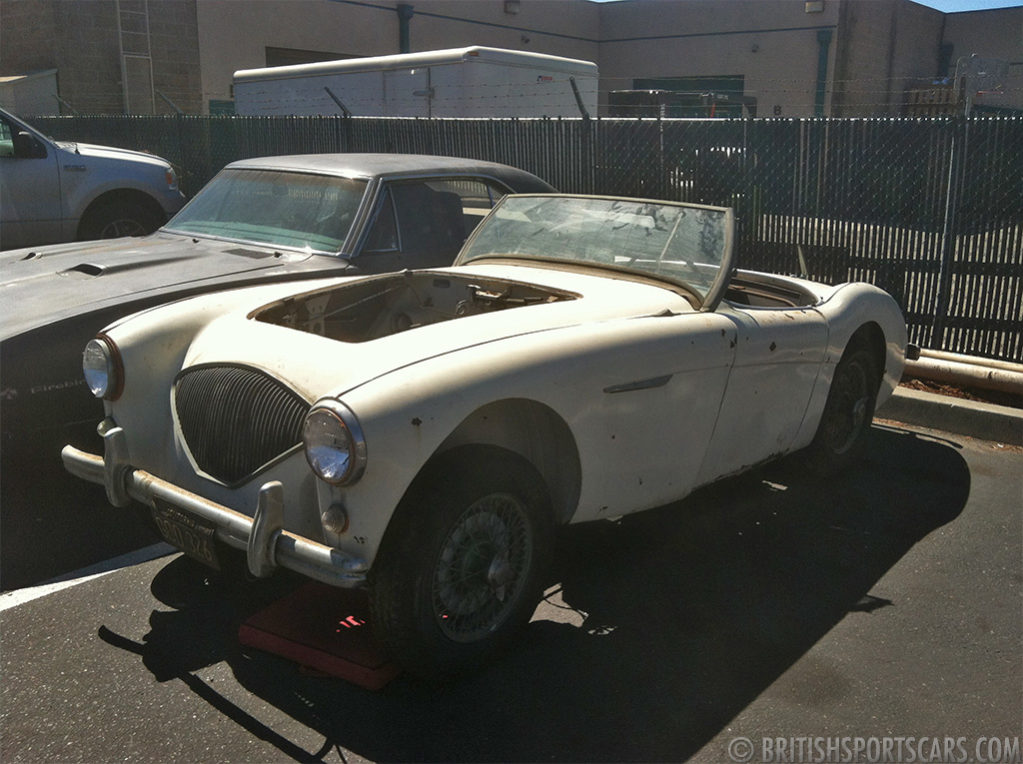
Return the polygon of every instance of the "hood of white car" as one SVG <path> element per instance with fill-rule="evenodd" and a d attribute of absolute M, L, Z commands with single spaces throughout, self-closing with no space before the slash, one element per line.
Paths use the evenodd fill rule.
<path fill-rule="evenodd" d="M 505 280 L 550 290 L 564 297 L 545 302 L 444 320 L 359 341 L 341 341 L 276 323 L 268 323 L 255 318 L 264 306 L 252 306 L 216 318 L 197 335 L 185 357 L 184 368 L 206 364 L 238 364 L 260 369 L 286 384 L 311 401 L 326 395 L 338 395 L 384 374 L 435 357 L 518 336 L 603 321 L 614 321 L 644 316 L 695 312 L 687 300 L 676 291 L 653 284 L 543 268 L 506 265 L 480 265 L 430 271 L 436 277 L 488 283 L 488 279 Z"/>

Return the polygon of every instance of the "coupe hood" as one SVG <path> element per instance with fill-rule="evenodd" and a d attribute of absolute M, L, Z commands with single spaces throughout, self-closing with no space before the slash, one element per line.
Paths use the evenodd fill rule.
<path fill-rule="evenodd" d="M 341 275 L 349 263 L 336 257 L 337 268 L 324 267 L 322 255 L 282 252 L 250 245 L 215 241 L 159 232 L 149 237 L 113 239 L 0 252 L 0 299 L 6 307 L 0 338 L 4 340 L 44 325 L 123 305 L 126 312 L 202 291 L 239 286 L 272 278 L 308 277 L 313 269 L 320 275 Z"/>

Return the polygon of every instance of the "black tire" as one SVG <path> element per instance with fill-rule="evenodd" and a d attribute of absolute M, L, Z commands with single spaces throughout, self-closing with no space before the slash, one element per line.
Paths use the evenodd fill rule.
<path fill-rule="evenodd" d="M 153 232 L 164 222 L 158 214 L 142 202 L 130 200 L 113 200 L 101 203 L 89 211 L 79 227 L 79 240 L 90 240 L 131 236 L 142 236 Z"/>
<path fill-rule="evenodd" d="M 874 415 L 880 381 L 880 375 L 873 354 L 866 348 L 861 345 L 848 348 L 836 367 L 822 417 L 813 441 L 807 449 L 808 463 L 812 470 L 822 476 L 832 475 L 847 468 L 861 456 Z"/>
<path fill-rule="evenodd" d="M 421 479 L 417 479 L 397 509 L 380 553 L 375 561 L 369 583 L 370 620 L 377 635 L 391 657 L 410 673 L 425 679 L 437 679 L 477 667 L 511 639 L 530 618 L 540 598 L 547 566 L 552 556 L 554 530 L 548 492 L 539 474 L 527 461 L 503 449 L 481 446 L 455 449 L 428 466 Z"/>

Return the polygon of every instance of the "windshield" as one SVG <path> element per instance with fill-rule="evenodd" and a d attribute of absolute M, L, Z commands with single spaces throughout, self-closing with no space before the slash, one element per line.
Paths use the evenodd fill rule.
<path fill-rule="evenodd" d="M 270 170 L 225 169 L 201 190 L 190 203 L 171 219 L 164 228 L 175 232 L 216 237 L 337 254 L 345 240 L 367 187 L 366 181 L 329 176 Z"/>
<path fill-rule="evenodd" d="M 483 223 L 460 255 L 459 262 L 465 263 L 478 258 L 509 256 L 565 262 L 596 264 L 668 280 L 684 285 L 705 303 L 717 281 L 723 264 L 731 257 L 732 215 L 730 209 L 631 199 L 597 197 L 533 196 L 507 196 Z"/>

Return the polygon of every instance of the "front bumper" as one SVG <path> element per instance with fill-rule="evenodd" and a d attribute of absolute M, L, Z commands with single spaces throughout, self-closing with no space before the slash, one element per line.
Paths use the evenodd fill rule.
<path fill-rule="evenodd" d="M 157 499 L 215 525 L 215 537 L 223 543 L 246 551 L 249 571 L 255 576 L 267 577 L 278 567 L 288 568 L 310 578 L 343 588 L 359 587 L 365 584 L 369 565 L 363 560 L 321 543 L 283 530 L 283 487 L 279 481 L 266 482 L 260 489 L 256 509 L 251 517 L 187 491 L 140 469 L 133 468 L 128 462 L 125 432 L 108 418 L 98 427 L 104 442 L 104 457 L 93 455 L 68 445 L 62 449 L 61 456 L 66 469 L 75 476 L 105 486 L 109 501 L 116 506 L 125 506 L 133 499 L 152 506 Z"/>

